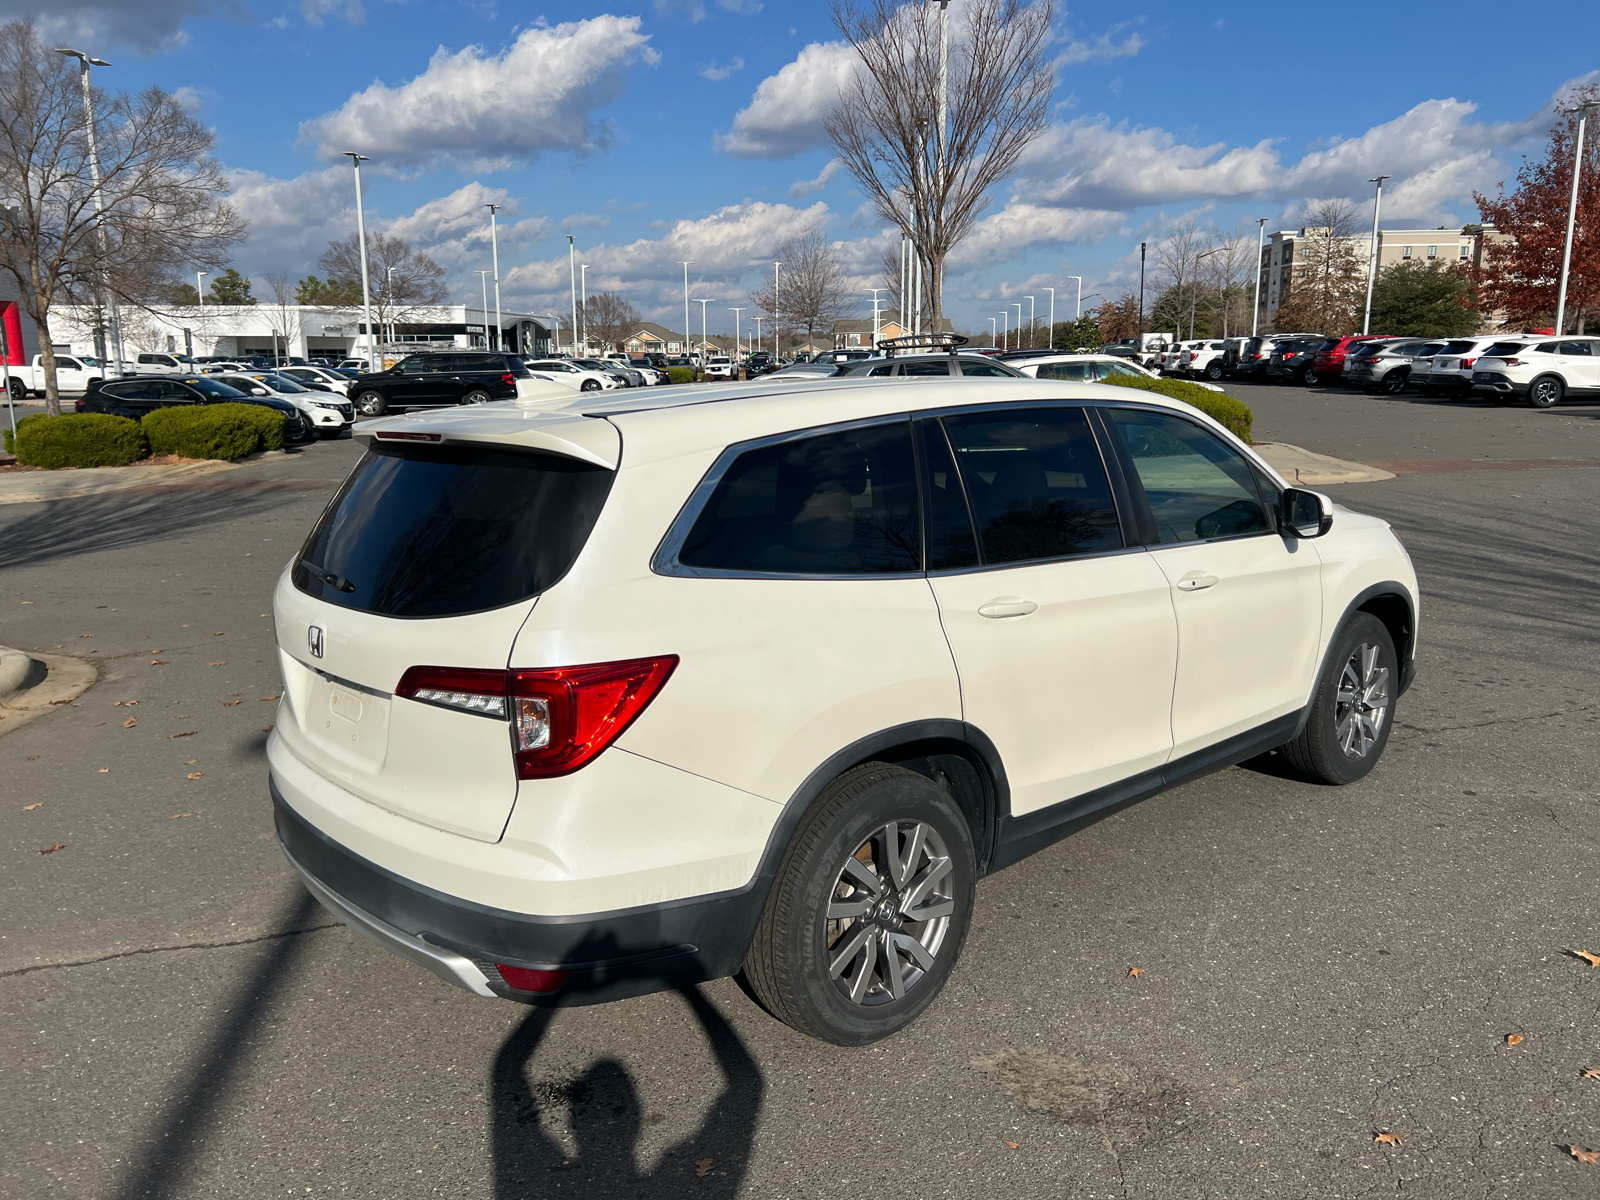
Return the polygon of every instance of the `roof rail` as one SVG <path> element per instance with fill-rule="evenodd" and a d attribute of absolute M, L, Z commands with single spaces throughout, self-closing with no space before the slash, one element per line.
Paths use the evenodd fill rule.
<path fill-rule="evenodd" d="M 892 357 L 899 352 L 908 352 L 918 350 L 946 350 L 951 353 L 955 353 L 958 347 L 966 345 L 968 341 L 966 337 L 952 333 L 929 333 L 908 335 L 880 340 L 875 343 L 877 349 L 883 351 L 886 357 Z"/>

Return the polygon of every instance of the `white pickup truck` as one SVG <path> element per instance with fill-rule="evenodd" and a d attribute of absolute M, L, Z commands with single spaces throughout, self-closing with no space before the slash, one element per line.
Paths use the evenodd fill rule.
<path fill-rule="evenodd" d="M 55 357 L 56 363 L 58 392 L 68 394 L 85 392 L 90 382 L 103 378 L 106 373 L 105 366 L 98 358 L 58 353 Z M 45 390 L 45 374 L 41 355 L 34 355 L 31 365 L 9 367 L 9 388 L 13 398 L 20 400 L 31 394 L 43 397 Z M 124 374 L 133 374 L 133 364 L 124 362 Z"/>

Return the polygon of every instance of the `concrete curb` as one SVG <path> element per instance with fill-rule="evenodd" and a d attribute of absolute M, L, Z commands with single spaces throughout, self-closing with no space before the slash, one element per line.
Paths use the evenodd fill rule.
<path fill-rule="evenodd" d="M 94 495 L 171 482 L 233 469 L 241 464 L 216 460 L 197 460 L 180 464 L 90 468 L 19 472 L 0 475 L 0 504 L 40 502 Z"/>
<path fill-rule="evenodd" d="M 0 647 L 0 736 L 77 698 L 97 682 L 98 672 L 94 664 L 85 660 L 67 656 L 36 653 L 32 655 L 6 647 Z"/>
<path fill-rule="evenodd" d="M 1395 474 L 1377 467 L 1325 455 L 1286 443 L 1263 442 L 1254 444 L 1255 451 L 1290 483 L 1301 486 L 1314 486 L 1379 481 L 1395 478 Z"/>

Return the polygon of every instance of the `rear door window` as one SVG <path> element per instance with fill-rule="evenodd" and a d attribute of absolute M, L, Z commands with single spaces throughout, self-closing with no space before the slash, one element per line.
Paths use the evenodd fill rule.
<path fill-rule="evenodd" d="M 916 479 L 908 418 L 888 423 L 803 437 L 745 451 L 732 460 L 696 518 L 676 558 L 683 567 L 741 573 L 834 576 L 882 575 L 921 572 L 922 563 Z"/>
<path fill-rule="evenodd" d="M 497 608 L 539 595 L 568 572 L 592 530 L 615 478 L 612 471 L 559 456 L 472 448 L 375 445 L 360 461 L 307 540 L 292 577 L 297 588 L 334 605 L 395 617 L 447 617 Z"/>
<path fill-rule="evenodd" d="M 1036 378 L 1045 379 L 1088 382 L 1096 379 L 1095 364 L 1088 362 L 1062 362 L 1060 363 L 1046 363 L 1037 368 Z"/>
<path fill-rule="evenodd" d="M 996 363 L 972 361 L 961 361 L 960 366 L 960 373 L 966 377 L 991 377 L 1014 378 L 1017 373 L 1008 368 Z"/>
<path fill-rule="evenodd" d="M 949 361 L 945 359 L 930 359 L 903 363 L 901 374 L 905 376 L 936 377 L 947 377 L 952 373 Z"/>

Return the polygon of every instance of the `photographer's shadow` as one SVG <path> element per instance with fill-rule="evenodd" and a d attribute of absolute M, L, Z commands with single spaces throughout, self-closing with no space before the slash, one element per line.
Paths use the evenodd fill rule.
<path fill-rule="evenodd" d="M 701 1024 L 722 1072 L 721 1090 L 698 1129 L 667 1149 L 654 1172 L 642 1170 L 637 1159 L 645 1113 L 628 1070 L 611 1058 L 596 1061 L 578 1079 L 553 1088 L 529 1082 L 536 1049 L 555 1015 L 555 1010 L 535 1009 L 513 1030 L 496 1057 L 492 1075 L 494 1177 L 496 1200 L 521 1200 L 559 1190 L 583 1196 L 640 1200 L 689 1194 L 719 1198 L 736 1196 L 747 1169 L 764 1088 L 761 1072 L 735 1032 L 695 987 L 678 991 Z M 540 1125 L 542 1109 L 568 1106 L 577 1153 L 570 1158 Z"/>

